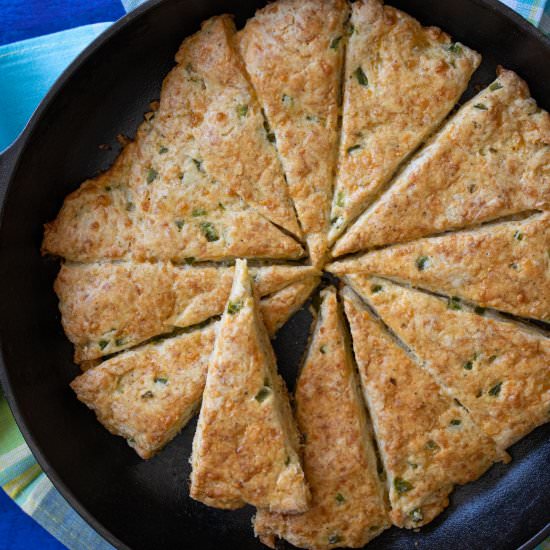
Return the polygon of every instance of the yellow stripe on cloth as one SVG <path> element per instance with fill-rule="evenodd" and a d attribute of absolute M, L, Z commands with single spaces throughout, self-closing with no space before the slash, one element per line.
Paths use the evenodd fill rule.
<path fill-rule="evenodd" d="M 3 486 L 4 491 L 13 499 L 17 498 L 17 497 L 41 472 L 41 468 L 37 465 L 39 464 L 35 464 L 26 470 L 21 474 Z"/>

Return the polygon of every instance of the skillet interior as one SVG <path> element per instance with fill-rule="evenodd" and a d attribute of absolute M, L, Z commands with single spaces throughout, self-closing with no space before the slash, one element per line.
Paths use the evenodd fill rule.
<path fill-rule="evenodd" d="M 55 217 L 64 197 L 86 178 L 109 166 L 119 151 L 115 136 L 118 131 L 132 137 L 150 100 L 158 98 L 161 80 L 171 67 L 173 55 L 182 39 L 196 30 L 201 21 L 224 10 L 236 14 L 239 25 L 263 2 L 228 0 L 166 0 L 149 3 L 109 31 L 77 61 L 48 96 L 17 145 L 18 160 L 14 168 L 15 150 L 0 162 L 3 191 L 10 180 L 0 231 L 0 332 L 3 356 L 2 381 L 19 423 L 40 462 L 71 503 L 115 545 L 136 548 L 250 549 L 263 547 L 252 536 L 250 524 L 251 508 L 229 513 L 210 509 L 188 498 L 189 452 L 195 426 L 194 421 L 158 457 L 144 463 L 121 439 L 109 435 L 84 406 L 78 403 L 68 385 L 78 371 L 71 361 L 72 348 L 63 334 L 52 286 L 59 264 L 39 257 L 43 223 Z M 386 548 L 515 549 L 545 526 L 550 508 L 550 424 L 540 428 L 512 448 L 513 462 L 507 466 L 496 465 L 480 480 L 453 492 L 451 507 L 420 532 L 391 529 L 368 545 L 372 550 Z M 435 24 L 483 54 L 484 60 L 467 93 L 471 95 L 476 85 L 491 82 L 497 63 L 514 70 L 528 81 L 533 95 L 545 109 L 550 109 L 550 44 L 493 0 L 397 0 L 390 3 L 412 14 L 424 24 Z M 303 310 L 281 331 L 275 345 L 281 370 L 291 387 L 307 336 L 309 315 Z M 110 144 L 111 150 L 100 149 L 99 144 Z"/>

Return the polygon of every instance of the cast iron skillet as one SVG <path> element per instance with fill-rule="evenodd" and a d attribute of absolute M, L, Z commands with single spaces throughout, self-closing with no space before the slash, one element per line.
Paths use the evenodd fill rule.
<path fill-rule="evenodd" d="M 55 217 L 65 196 L 86 178 L 108 167 L 119 152 L 115 134 L 133 135 L 151 99 L 158 98 L 161 81 L 173 64 L 172 58 L 181 40 L 198 29 L 201 20 L 225 11 L 236 14 L 239 26 L 263 3 L 250 0 L 153 0 L 115 24 L 78 57 L 51 90 L 14 146 L 0 157 L 0 197 L 3 207 L 0 229 L 0 334 L 2 353 L 1 380 L 18 423 L 38 461 L 63 495 L 92 526 L 118 548 L 261 549 L 261 545 L 253 538 L 250 524 L 251 508 L 233 512 L 216 511 L 188 499 L 189 453 L 195 426 L 193 421 L 164 451 L 150 461 L 141 461 L 122 439 L 110 435 L 75 397 L 68 385 L 78 372 L 71 360 L 72 350 L 62 331 L 52 284 L 59 264 L 39 256 L 43 223 Z M 453 492 L 449 509 L 420 532 L 390 529 L 370 544 L 368 549 L 498 549 L 531 548 L 549 532 L 550 488 L 550 425 L 538 429 L 510 450 L 514 460 L 509 466 L 494 466 L 483 478 Z M 534 96 L 545 109 L 550 109 L 550 41 L 497 0 L 396 0 L 391 2 L 427 24 L 437 25 L 484 55 L 483 65 L 474 76 L 469 96 L 477 86 L 492 81 L 497 63 L 514 70 L 527 80 Z M 304 309 L 283 329 L 275 343 L 281 370 L 292 388 L 310 320 Z"/>

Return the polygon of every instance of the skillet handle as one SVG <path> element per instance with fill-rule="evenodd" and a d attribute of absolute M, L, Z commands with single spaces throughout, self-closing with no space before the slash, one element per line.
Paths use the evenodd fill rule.
<path fill-rule="evenodd" d="M 21 149 L 21 145 L 20 140 L 17 140 L 6 149 L 0 153 L 0 210 L 2 207 L 4 202 L 6 191 L 14 169 L 18 157 Z"/>

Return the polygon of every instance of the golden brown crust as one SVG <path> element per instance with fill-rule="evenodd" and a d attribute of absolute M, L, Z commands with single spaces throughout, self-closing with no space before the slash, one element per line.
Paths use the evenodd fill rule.
<path fill-rule="evenodd" d="M 254 281 L 255 291 L 260 298 L 269 296 L 277 299 L 270 301 L 266 312 L 274 319 L 278 319 L 278 323 L 268 325 L 264 323 L 270 334 L 274 334 L 287 319 L 295 312 L 294 307 L 299 307 L 307 298 L 305 294 L 306 288 L 310 288 L 314 281 L 319 281 L 318 271 L 314 268 L 306 266 L 271 265 L 273 266 L 251 267 L 249 271 Z M 176 308 L 179 313 L 176 318 L 174 324 L 178 327 L 184 327 L 201 322 L 213 315 L 221 314 L 229 296 L 233 279 L 234 267 L 223 269 L 218 268 L 199 271 L 195 269 L 192 278 L 186 277 L 179 277 L 176 281 L 175 288 L 178 304 Z M 194 288 L 201 289 L 201 295 L 197 294 Z M 190 294 L 194 295 L 192 300 L 187 299 Z M 303 287 L 297 284 L 303 282 Z M 288 293 L 283 292 L 288 288 Z"/>
<path fill-rule="evenodd" d="M 139 222 L 136 226 L 136 237 L 132 255 L 137 261 L 150 260 L 170 260 L 178 262 L 189 260 L 220 260 L 238 257 L 276 258 L 297 258 L 303 255 L 303 250 L 299 243 L 281 231 L 241 199 L 228 191 L 226 185 L 214 179 L 204 171 L 203 164 L 180 148 L 177 141 L 168 139 L 154 130 L 140 140 L 141 159 L 133 165 L 132 182 L 138 198 L 135 215 Z M 176 126 L 178 118 L 173 121 Z"/>
<path fill-rule="evenodd" d="M 420 237 L 466 226 L 529 210 L 550 209 L 550 114 L 537 108 L 524 81 L 511 71 L 500 69 L 497 80 L 461 108 L 423 150 L 419 152 L 398 176 L 390 189 L 364 213 L 334 247 L 333 257 L 386 244 L 408 241 Z"/>
<path fill-rule="evenodd" d="M 57 219 L 46 225 L 43 252 L 62 256 L 70 260 L 87 262 L 109 259 L 159 260 L 181 262 L 189 260 L 219 260 L 237 257 L 276 258 L 297 258 L 303 255 L 303 249 L 296 241 L 282 232 L 257 212 L 204 172 L 202 165 L 191 156 L 188 145 L 181 139 L 167 140 L 152 127 L 154 120 L 144 122 L 138 132 L 136 142 L 127 146 L 113 167 L 97 178 L 84 183 L 82 187 L 67 197 Z"/>
<path fill-rule="evenodd" d="M 358 257 L 336 262 L 326 267 L 330 272 L 340 275 L 348 273 L 362 273 L 386 277 L 443 294 L 453 295 L 474 302 L 480 306 L 493 308 L 517 315 L 543 320 L 550 320 L 550 291 L 550 275 L 548 250 L 550 250 L 550 213 L 542 213 L 521 221 L 512 221 L 486 226 L 480 229 L 449 234 L 439 237 L 427 238 L 371 252 Z"/>
<path fill-rule="evenodd" d="M 344 89 L 343 122 L 335 196 L 331 216 L 333 223 L 329 236 L 331 243 L 344 229 L 375 197 L 377 193 L 395 172 L 399 164 L 431 134 L 449 112 L 466 88 L 471 75 L 480 63 L 480 55 L 459 43 L 453 45 L 449 36 L 434 27 L 423 27 L 410 16 L 377 0 L 361 0 L 353 3 L 351 21 L 353 30 L 347 46 Z"/>
<path fill-rule="evenodd" d="M 294 424 L 284 384 L 277 373 L 275 359 L 253 292 L 246 262 L 238 259 L 231 294 L 217 332 L 216 340 L 210 361 L 197 429 L 193 443 L 191 484 L 190 493 L 191 497 L 211 506 L 232 509 L 241 507 L 248 503 L 260 508 L 284 512 L 301 512 L 308 508 L 309 495 L 298 453 L 298 434 Z"/>
<path fill-rule="evenodd" d="M 222 260 L 240 257 L 277 259 L 302 257 L 305 252 L 300 244 L 267 220 L 271 219 L 294 233 L 299 231 L 275 150 L 265 137 L 260 110 L 248 87 L 243 68 L 235 73 L 232 66 L 212 66 L 228 57 L 233 65 L 241 63 L 231 44 L 231 21 L 226 17 L 205 23 L 205 30 L 186 40 L 180 50 L 181 63 L 165 78 L 158 111 L 151 113 L 138 129 L 135 142 L 126 147 L 111 169 L 94 179 L 84 183 L 79 190 L 68 196 L 56 220 L 46 225 L 42 252 L 58 255 L 74 261 L 85 262 L 112 259 L 156 260 L 182 262 L 191 258 L 197 260 Z M 235 121 L 235 98 L 218 94 L 220 72 L 229 71 L 236 87 L 224 91 L 237 93 L 240 85 L 250 97 L 248 115 L 228 133 L 226 126 Z M 201 75 L 187 69 L 187 58 L 197 61 L 196 57 L 202 58 Z M 232 112 L 230 123 L 221 110 L 224 106 Z M 214 40 L 210 48 L 206 48 L 205 41 Z M 207 86 L 210 95 L 203 93 L 202 85 Z M 207 73 L 211 76 L 206 85 L 203 78 Z M 241 162 L 235 162 L 238 153 L 242 156 Z M 196 126 L 200 114 L 203 125 Z"/>
<path fill-rule="evenodd" d="M 116 259 L 127 257 L 135 239 L 134 222 L 132 213 L 126 205 L 133 204 L 133 194 L 129 186 L 129 177 L 132 163 L 135 156 L 135 144 L 129 144 L 123 150 L 111 168 L 96 178 L 88 180 L 81 185 L 79 189 L 67 196 L 57 218 L 52 222 L 45 224 L 42 253 L 65 257 L 74 261 L 93 261 L 99 259 Z"/>
<path fill-rule="evenodd" d="M 169 263 L 126 263 L 63 264 L 54 285 L 58 298 L 65 334 L 76 347 L 75 360 L 79 363 L 131 347 L 152 337 L 173 331 L 176 327 L 183 328 L 200 323 L 213 316 L 221 314 L 230 292 L 234 267 L 179 267 Z M 292 283 L 318 273 L 313 267 L 275 265 L 251 269 L 260 297 L 274 293 Z M 284 302 L 277 308 L 269 308 L 275 316 L 278 310 L 284 319 L 290 304 Z"/>
<path fill-rule="evenodd" d="M 288 182 L 289 190 L 308 244 L 309 252 L 314 266 L 322 261 L 326 251 L 330 209 L 333 191 L 333 178 L 338 140 L 338 102 L 344 47 L 344 25 L 350 11 L 345 0 L 279 0 L 258 11 L 238 35 L 238 45 L 249 75 L 276 139 L 277 148 Z"/>
<path fill-rule="evenodd" d="M 460 401 L 470 412 L 476 423 L 504 449 L 549 420 L 550 396 L 550 339 L 541 333 L 511 321 L 476 314 L 453 299 L 447 300 L 401 286 L 386 280 L 360 275 L 348 275 L 344 278 L 358 292 L 371 303 L 383 320 L 414 353 L 445 391 Z"/>
<path fill-rule="evenodd" d="M 203 389 L 208 360 L 215 339 L 215 329 L 213 325 L 206 328 L 123 353 L 80 375 L 70 384 L 78 398 L 96 413 L 99 421 L 112 433 L 126 438 L 129 444 L 144 459 L 149 458 L 177 434 L 198 409 Z"/>
<path fill-rule="evenodd" d="M 351 28 L 343 31 L 350 8 L 346 0 L 279 0 L 259 11 L 238 35 L 228 14 L 204 21 L 199 32 L 182 42 L 174 67 L 164 81 L 160 100 L 107 172 L 85 182 L 66 199 L 56 219 L 45 226 L 42 252 L 66 258 L 56 283 L 63 323 L 83 372 L 70 386 L 111 433 L 124 437 L 142 458 L 150 458 L 174 437 L 204 401 L 193 446 L 191 496 L 211 506 L 232 509 L 249 503 L 258 507 L 254 532 L 270 546 L 278 536 L 310 549 L 364 545 L 393 523 L 411 529 L 428 523 L 444 509 L 454 485 L 475 479 L 495 461 L 508 459 L 502 450 L 550 418 L 549 336 L 488 313 L 477 315 L 454 298 L 446 301 L 370 275 L 381 275 L 443 293 L 458 295 L 477 304 L 550 321 L 549 217 L 550 201 L 550 116 L 536 107 L 523 80 L 499 68 L 498 79 L 457 113 L 410 163 L 398 171 L 448 114 L 480 61 L 480 55 L 378 0 L 355 1 Z M 468 227 L 468 231 L 397 246 L 333 265 L 374 305 L 409 350 L 372 317 L 349 288 L 344 290 L 363 386 L 388 475 L 390 512 L 377 474 L 372 428 L 365 412 L 334 288 L 324 291 L 321 312 L 297 388 L 298 421 L 306 437 L 304 466 L 287 390 L 278 372 L 269 338 L 305 301 L 319 282 L 329 243 L 335 256 Z M 308 246 L 312 267 L 276 266 L 249 269 L 240 259 L 236 268 L 190 264 L 248 258 L 279 260 L 303 258 L 302 235 Z M 339 86 L 346 47 L 343 129 L 338 136 Z M 479 228 L 479 224 L 515 214 L 527 219 Z"/>
<path fill-rule="evenodd" d="M 175 306 L 175 296 L 172 290 L 173 268 L 166 264 L 109 264 L 66 264 L 62 266 L 54 285 L 58 297 L 62 323 L 66 336 L 75 346 L 75 362 L 80 363 L 84 361 L 95 359 L 132 346 L 159 334 L 170 332 L 173 328 L 171 321 Z"/>
<path fill-rule="evenodd" d="M 296 412 L 298 425 L 305 438 L 304 449 L 304 468 L 312 493 L 312 505 L 307 512 L 297 515 L 283 515 L 259 510 L 254 521 L 255 534 L 267 543 L 275 537 L 284 538 L 297 547 L 321 550 L 337 547 L 361 547 L 389 526 L 383 487 L 378 478 L 375 454 L 372 443 L 372 436 L 359 390 L 351 355 L 338 306 L 334 287 L 321 292 L 322 302 L 320 312 L 305 362 L 297 382 L 296 395 Z"/>
<path fill-rule="evenodd" d="M 199 408 L 205 382 L 208 359 L 213 348 L 216 324 L 168 339 L 156 344 L 148 344 L 131 351 L 124 352 L 98 365 L 98 361 L 86 361 L 81 365 L 85 373 L 75 379 L 71 385 L 78 398 L 96 413 L 99 420 L 113 434 L 125 437 L 140 456 L 145 459 L 150 458 L 175 436 Z M 260 307 L 263 318 L 271 320 L 268 330 L 271 338 L 306 300 L 312 288 L 305 292 L 303 288 L 318 277 L 311 276 L 303 281 L 296 282 L 261 300 Z M 154 382 L 155 377 L 167 381 Z"/>
<path fill-rule="evenodd" d="M 289 196 L 279 159 L 264 127 L 264 119 L 254 91 L 248 82 L 242 60 L 234 48 L 233 41 L 235 29 L 231 16 L 223 15 L 203 22 L 200 31 L 183 42 L 176 56 L 177 65 L 164 81 L 158 119 L 160 131 L 169 138 L 176 133 L 194 138 L 199 161 L 203 161 L 206 172 L 259 211 L 265 217 L 296 235 L 301 235 Z M 179 125 L 174 126 L 174 119 Z"/>
<path fill-rule="evenodd" d="M 496 461 L 506 459 L 507 455 L 496 448 L 495 443 L 477 427 L 466 410 L 445 393 L 428 372 L 421 368 L 372 316 L 350 288 L 346 287 L 342 293 L 347 317 L 351 328 L 354 352 L 358 365 L 364 396 L 368 404 L 388 482 L 392 522 L 399 527 L 416 528 L 429 522 L 449 504 L 448 495 L 456 484 L 464 484 L 478 478 Z"/>

